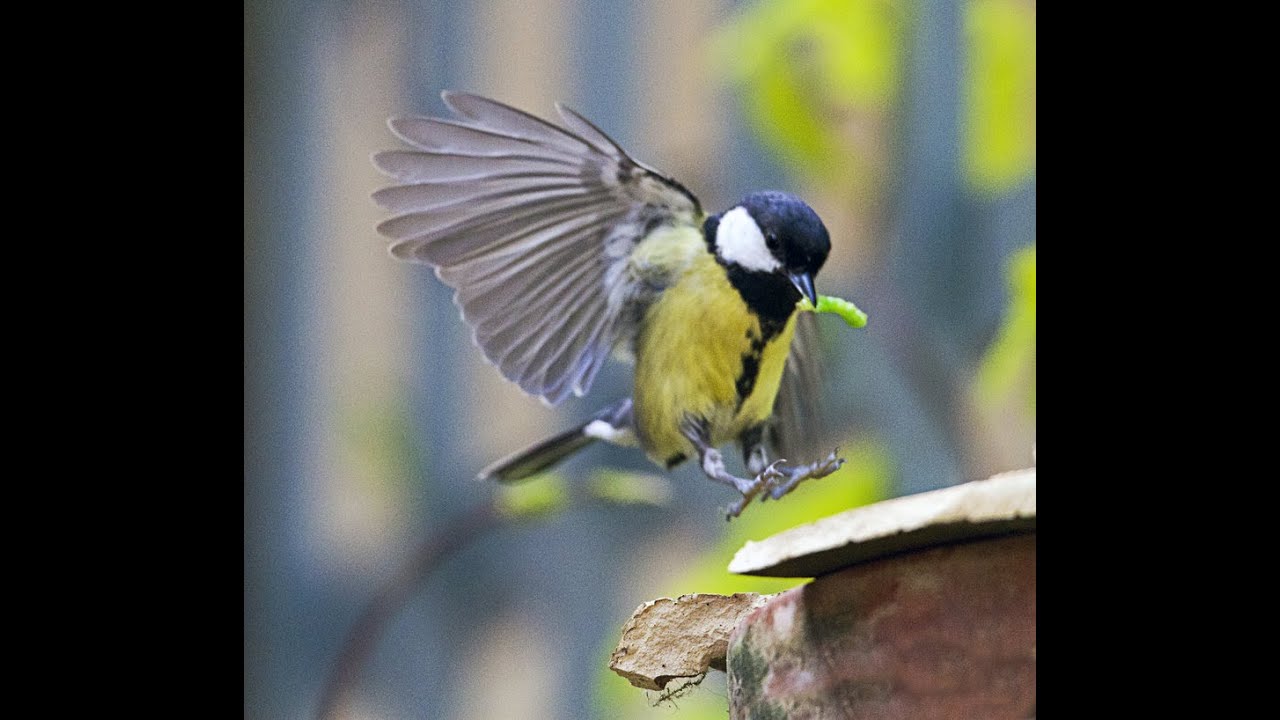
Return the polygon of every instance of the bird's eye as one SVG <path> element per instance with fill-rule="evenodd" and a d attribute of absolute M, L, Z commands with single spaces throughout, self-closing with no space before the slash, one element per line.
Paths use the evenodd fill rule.
<path fill-rule="evenodd" d="M 766 243 L 767 247 L 771 250 L 776 250 L 778 246 L 778 236 L 774 233 L 770 233 L 766 235 Z"/>

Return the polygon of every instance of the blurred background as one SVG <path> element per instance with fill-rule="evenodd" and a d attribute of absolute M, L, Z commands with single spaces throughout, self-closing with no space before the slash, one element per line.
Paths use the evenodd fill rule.
<path fill-rule="evenodd" d="M 368 197 L 386 183 L 368 160 L 372 152 L 399 146 L 384 122 L 395 114 L 444 114 L 438 91 L 453 88 L 484 94 L 548 118 L 561 100 L 598 124 L 633 155 L 682 181 L 715 213 L 754 189 L 793 191 L 814 206 L 832 232 L 833 250 L 817 289 L 852 300 L 870 315 L 865 330 L 824 315 L 825 428 L 849 462 L 840 472 L 725 524 L 721 510 L 732 494 L 689 467 L 661 474 L 636 451 L 596 447 L 529 486 L 549 512 L 458 537 L 460 545 L 391 612 L 336 715 L 363 718 L 723 718 L 727 707 L 722 673 L 670 700 L 635 689 L 606 670 L 623 622 L 644 600 L 692 592 L 778 591 L 802 582 L 731 577 L 724 568 L 741 543 L 854 506 L 1030 466 L 1035 438 L 1036 4 L 1027 0 L 688 0 L 247 1 L 245 8 L 245 322 L 244 689 L 246 718 L 311 718 L 343 641 L 375 592 L 416 555 L 418 544 L 501 493 L 471 478 L 485 463 L 578 421 L 630 390 L 627 366 L 606 367 L 589 396 L 552 409 L 524 396 L 482 360 L 443 287 L 425 267 L 394 262 L 374 227 L 385 216 Z"/>

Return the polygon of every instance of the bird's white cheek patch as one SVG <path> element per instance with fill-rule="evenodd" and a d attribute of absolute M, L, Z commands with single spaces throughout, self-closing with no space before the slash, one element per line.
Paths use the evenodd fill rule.
<path fill-rule="evenodd" d="M 733 262 L 749 270 L 764 272 L 772 272 L 780 267 L 779 261 L 770 253 L 761 230 L 745 208 L 737 207 L 727 212 L 722 216 L 716 232 L 716 244 L 719 256 L 727 261 Z"/>

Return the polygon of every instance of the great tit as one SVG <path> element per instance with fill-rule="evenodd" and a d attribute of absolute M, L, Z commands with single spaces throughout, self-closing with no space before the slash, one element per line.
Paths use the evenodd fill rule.
<path fill-rule="evenodd" d="M 758 495 L 779 499 L 804 480 L 832 474 L 844 462 L 835 451 L 810 465 L 771 461 L 765 447 L 787 454 L 813 437 L 810 404 L 814 401 L 813 314 L 797 312 L 802 295 L 817 305 L 814 279 L 831 250 L 828 231 L 813 209 L 793 195 L 777 191 L 753 192 L 724 212 L 708 216 L 686 186 L 633 158 L 588 119 L 557 103 L 563 127 L 490 99 L 447 90 L 441 95 L 453 118 L 409 117 L 390 119 L 390 131 L 415 149 L 376 153 L 374 165 L 400 183 L 377 191 L 373 199 L 396 215 L 378 225 L 395 258 L 427 264 L 455 292 L 454 299 L 485 357 L 527 393 L 556 406 L 570 394 L 585 395 L 606 358 L 613 354 L 634 362 L 633 396 L 610 404 L 581 425 L 488 465 L 479 476 L 512 482 L 540 472 L 597 440 L 640 447 L 652 461 L 668 470 L 695 456 L 708 478 L 734 487 L 742 496 L 727 509 L 731 519 Z M 750 478 L 731 475 L 717 449 L 733 440 L 741 446 Z"/>

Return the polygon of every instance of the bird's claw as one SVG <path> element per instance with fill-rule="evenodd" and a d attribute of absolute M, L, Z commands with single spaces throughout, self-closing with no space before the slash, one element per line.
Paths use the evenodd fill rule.
<path fill-rule="evenodd" d="M 770 497 L 777 500 L 789 493 L 805 480 L 825 477 L 835 472 L 845 463 L 845 459 L 840 457 L 838 447 L 822 460 L 808 465 L 782 469 L 782 476 L 786 480 L 780 483 L 776 482 L 770 484 L 769 491 L 761 500 Z"/>
<path fill-rule="evenodd" d="M 787 479 L 789 475 L 784 467 L 785 459 L 778 459 L 767 466 L 758 476 L 757 481 L 763 483 L 762 489 L 766 489 L 774 487 L 777 483 L 777 481 Z M 764 493 L 760 498 L 761 503 L 766 501 L 770 498 L 770 493 Z"/>
<path fill-rule="evenodd" d="M 748 504 L 759 495 L 760 501 L 764 502 L 771 498 L 777 500 L 794 490 L 802 481 L 825 477 L 837 471 L 847 461 L 840 457 L 838 447 L 822 460 L 811 464 L 792 467 L 786 467 L 784 458 L 775 461 L 762 470 L 742 493 L 742 497 L 729 506 L 726 511 L 726 521 L 738 517 Z"/>
<path fill-rule="evenodd" d="M 748 504 L 763 491 L 773 486 L 776 481 L 788 477 L 785 471 L 781 469 L 784 459 L 779 459 L 770 464 L 757 475 L 746 489 L 742 490 L 742 497 L 729 506 L 726 510 L 726 521 L 739 516 Z M 761 502 L 768 498 L 768 492 L 761 496 Z"/>

